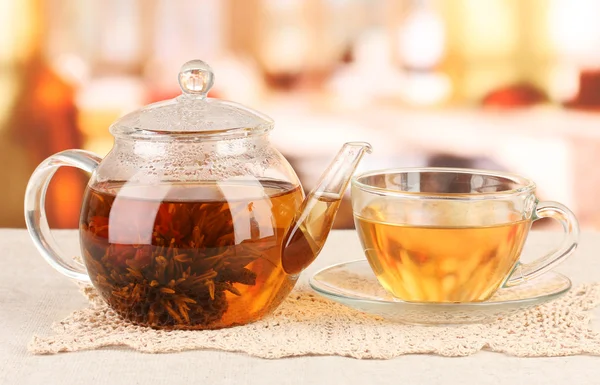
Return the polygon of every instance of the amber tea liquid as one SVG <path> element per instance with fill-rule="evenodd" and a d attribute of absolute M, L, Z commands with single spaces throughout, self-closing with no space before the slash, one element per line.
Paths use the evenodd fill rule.
<path fill-rule="evenodd" d="M 251 322 L 260 318 L 275 308 L 287 295 L 296 281 L 284 272 L 281 265 L 281 247 L 284 236 L 302 202 L 303 194 L 300 187 L 274 181 L 249 181 L 232 183 L 170 184 L 155 186 L 132 186 L 119 182 L 103 183 L 88 189 L 81 216 L 81 241 L 84 260 L 91 279 L 107 302 L 122 316 L 136 323 L 159 328 L 200 329 L 222 327 Z"/>
<path fill-rule="evenodd" d="M 396 297 L 408 301 L 437 302 L 466 302 L 486 300 L 497 290 L 518 260 L 525 239 L 530 227 L 530 221 L 524 220 L 499 225 L 478 227 L 418 226 L 388 223 L 356 216 L 357 229 L 361 235 L 364 250 L 371 266 L 381 284 Z"/>

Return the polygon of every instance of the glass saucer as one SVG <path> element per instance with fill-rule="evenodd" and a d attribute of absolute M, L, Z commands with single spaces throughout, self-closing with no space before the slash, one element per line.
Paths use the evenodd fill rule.
<path fill-rule="evenodd" d="M 487 323 L 515 313 L 521 310 L 534 307 L 557 298 L 568 292 L 571 287 L 571 281 L 566 276 L 552 271 L 526 283 L 512 287 L 499 289 L 493 297 L 483 302 L 459 303 L 436 303 L 406 302 L 391 296 L 379 283 L 366 260 L 359 260 L 330 266 L 316 273 L 310 280 L 311 287 L 322 296 L 369 314 L 377 315 L 387 319 L 404 323 L 437 325 L 446 324 Z"/>

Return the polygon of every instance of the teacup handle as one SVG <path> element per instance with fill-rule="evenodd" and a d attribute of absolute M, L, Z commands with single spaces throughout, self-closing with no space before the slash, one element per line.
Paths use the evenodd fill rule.
<path fill-rule="evenodd" d="M 72 166 L 91 173 L 96 169 L 101 160 L 99 156 L 85 150 L 66 150 L 53 155 L 46 159 L 36 168 L 28 183 L 25 196 L 25 219 L 27 228 L 36 248 L 50 265 L 63 274 L 71 278 L 86 282 L 91 282 L 84 266 L 79 263 L 75 264 L 67 262 L 51 234 L 45 211 L 45 201 L 47 188 L 55 172 L 62 166 Z"/>
<path fill-rule="evenodd" d="M 549 271 L 568 258 L 577 249 L 579 238 L 579 224 L 574 214 L 565 206 L 557 202 L 546 201 L 537 203 L 533 216 L 533 221 L 543 218 L 551 218 L 560 222 L 565 233 L 564 239 L 558 247 L 544 256 L 532 262 L 526 264 L 519 261 L 505 282 L 503 287 L 508 287 L 515 286 L 537 277 Z"/>

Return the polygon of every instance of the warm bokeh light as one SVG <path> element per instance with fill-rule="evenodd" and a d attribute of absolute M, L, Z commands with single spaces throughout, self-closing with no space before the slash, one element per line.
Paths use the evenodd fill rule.
<path fill-rule="evenodd" d="M 577 208 L 584 227 L 600 227 L 600 205 L 591 196 L 600 184 L 582 164 L 596 163 L 595 146 L 600 145 L 597 132 L 600 103 L 600 26 L 594 18 L 600 11 L 598 2 L 579 0 L 375 0 L 181 0 L 0 0 L 0 161 L 22 165 L 0 172 L 0 178 L 10 180 L 10 191 L 0 195 L 1 226 L 22 226 L 22 197 L 28 177 L 38 163 L 51 154 L 66 148 L 79 147 L 105 155 L 114 145 L 107 128 L 117 118 L 146 104 L 178 96 L 177 71 L 186 60 L 201 58 L 213 66 L 217 80 L 210 96 L 237 101 L 270 115 L 277 121 L 272 141 L 294 165 L 306 189 L 314 185 L 322 168 L 344 140 L 367 140 L 376 148 L 363 167 L 450 165 L 504 169 L 525 174 L 538 181 L 540 194 Z M 84 178 L 61 172 L 49 213 L 52 224 L 61 227 L 75 227 Z M 353 227 L 343 203 L 338 227 Z"/>

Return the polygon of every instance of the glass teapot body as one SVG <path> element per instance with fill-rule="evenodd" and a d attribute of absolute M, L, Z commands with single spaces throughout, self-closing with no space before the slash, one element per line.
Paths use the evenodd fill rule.
<path fill-rule="evenodd" d="M 115 311 L 136 323 L 155 327 L 200 328 L 220 327 L 246 323 L 257 319 L 278 305 L 293 287 L 297 276 L 285 274 L 281 265 L 281 250 L 285 235 L 302 203 L 304 195 L 296 176 L 287 162 L 263 135 L 255 137 L 201 141 L 169 141 L 117 140 L 113 150 L 99 165 L 87 188 L 80 219 L 80 238 L 84 263 L 91 281 Z"/>
<path fill-rule="evenodd" d="M 300 272 L 314 260 L 324 244 L 351 176 L 362 156 L 370 147 L 365 143 L 348 143 L 344 145 L 315 188 L 306 198 L 294 171 L 286 160 L 269 142 L 268 133 L 273 125 L 268 117 L 240 105 L 205 97 L 213 81 L 211 69 L 200 61 L 192 61 L 183 66 L 179 79 L 184 94 L 175 99 L 145 107 L 118 120 L 109 128 L 115 139 L 114 147 L 104 159 L 84 150 L 68 150 L 51 156 L 37 167 L 30 179 L 25 195 L 25 220 L 33 242 L 46 261 L 66 276 L 93 284 L 104 299 L 121 316 L 137 324 L 156 328 L 197 329 L 220 328 L 255 321 L 276 308 L 292 289 Z M 74 166 L 89 172 L 91 177 L 85 192 L 79 228 L 83 264 L 62 255 L 50 232 L 44 211 L 46 190 L 55 171 L 62 166 Z"/>

